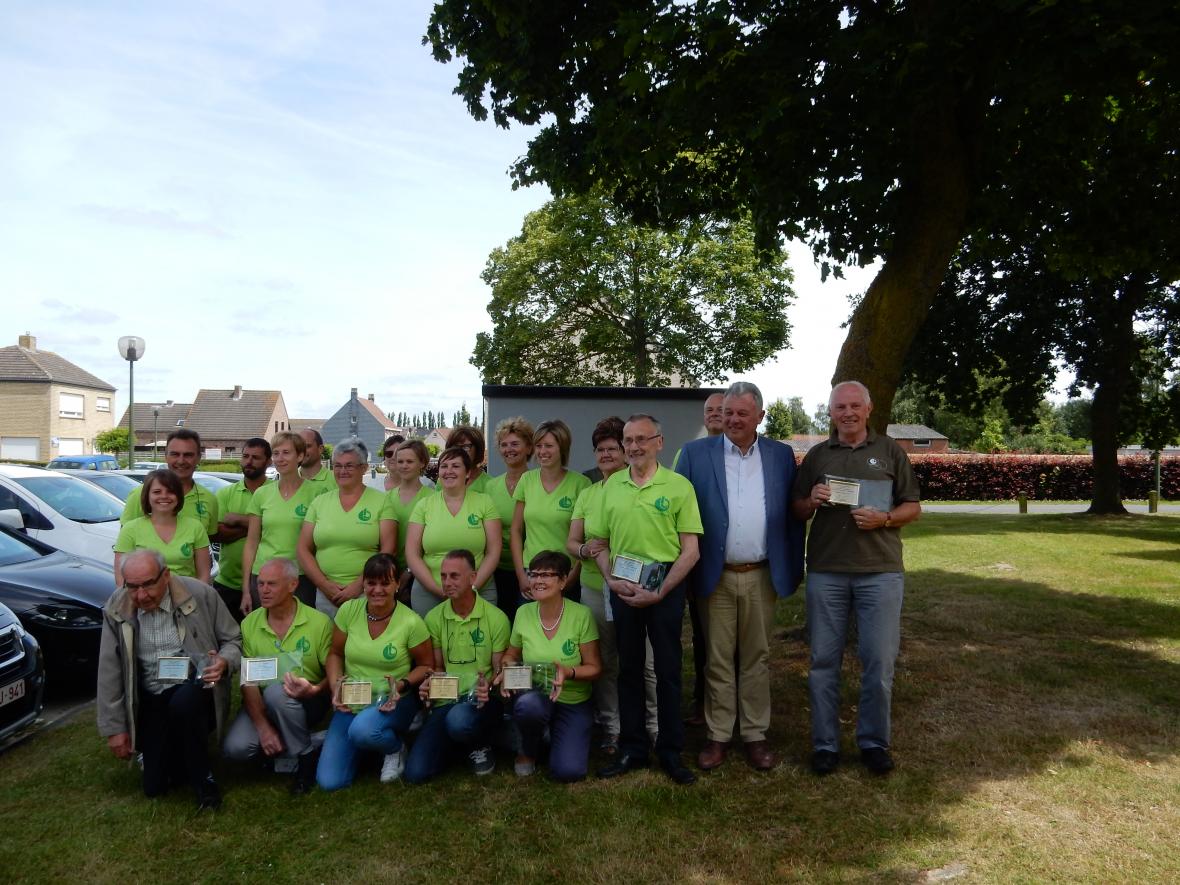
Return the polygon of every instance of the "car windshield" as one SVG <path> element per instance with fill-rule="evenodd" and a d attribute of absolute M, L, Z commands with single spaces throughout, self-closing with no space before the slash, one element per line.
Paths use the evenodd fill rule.
<path fill-rule="evenodd" d="M 68 476 L 48 476 L 14 477 L 16 482 L 63 516 L 76 522 L 87 523 L 104 523 L 118 520 L 122 514 L 123 506 L 110 495 L 84 481 Z"/>
<path fill-rule="evenodd" d="M 92 475 L 86 476 L 85 480 L 99 487 L 123 500 L 133 491 L 141 488 L 141 483 L 129 476 L 115 473 L 98 472 Z"/>
<path fill-rule="evenodd" d="M 214 477 L 206 475 L 194 475 L 193 480 L 198 483 L 208 490 L 215 493 L 228 485 L 233 485 L 230 481 L 218 477 Z"/>
<path fill-rule="evenodd" d="M 10 565 L 39 559 L 42 554 L 32 547 L 6 532 L 0 532 L 0 565 Z"/>

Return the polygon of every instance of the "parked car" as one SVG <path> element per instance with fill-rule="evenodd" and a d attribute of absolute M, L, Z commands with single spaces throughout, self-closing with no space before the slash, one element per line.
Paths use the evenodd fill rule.
<path fill-rule="evenodd" d="M 193 475 L 194 481 L 202 485 L 202 487 L 215 494 L 223 488 L 236 482 L 242 478 L 241 474 L 226 473 L 203 471 L 195 471 Z M 167 469 L 165 464 L 159 468 L 143 469 L 138 468 L 118 470 L 118 474 L 132 478 L 141 484 L 151 469 Z"/>
<path fill-rule="evenodd" d="M 131 492 L 140 489 L 142 485 L 141 481 L 118 471 L 61 470 L 60 472 L 75 476 L 94 485 L 124 501 Z"/>
<path fill-rule="evenodd" d="M 0 742 L 28 726 L 39 716 L 43 706 L 45 671 L 41 651 L 37 640 L 27 632 L 13 612 L 0 603 Z"/>
<path fill-rule="evenodd" d="M 80 470 L 103 471 L 115 470 L 119 468 L 119 463 L 115 456 L 107 454 L 93 455 L 61 456 L 53 459 L 46 465 L 47 469 L 58 470 Z"/>
<path fill-rule="evenodd" d="M 114 569 L 67 553 L 11 529 L 0 527 L 0 603 L 15 613 L 25 631 L 33 635 L 41 647 L 46 666 L 51 673 L 92 676 L 96 671 L 102 620 L 101 609 L 115 589 Z"/>
<path fill-rule="evenodd" d="M 113 558 L 112 548 L 118 533 L 123 501 L 85 481 L 58 471 L 12 464 L 0 464 L 0 524 L 22 530 L 31 537 L 78 556 L 87 557 L 107 565 Z"/>

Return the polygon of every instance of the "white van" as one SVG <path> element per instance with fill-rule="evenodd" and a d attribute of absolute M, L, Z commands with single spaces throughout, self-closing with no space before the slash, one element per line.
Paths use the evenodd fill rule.
<path fill-rule="evenodd" d="M 95 560 L 109 567 L 113 560 L 113 545 L 119 532 L 123 501 L 85 481 L 61 472 L 12 464 L 0 464 L 0 523 L 25 531 L 28 535 L 69 553 Z"/>

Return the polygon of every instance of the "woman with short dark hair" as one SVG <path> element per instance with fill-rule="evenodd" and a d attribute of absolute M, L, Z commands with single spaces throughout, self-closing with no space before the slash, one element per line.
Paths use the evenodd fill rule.
<path fill-rule="evenodd" d="M 114 567 L 116 586 L 122 586 L 122 562 L 124 555 L 138 549 L 155 550 L 163 555 L 168 568 L 174 574 L 196 578 L 206 584 L 211 583 L 211 560 L 208 535 L 202 521 L 180 513 L 184 503 L 183 487 L 178 476 L 169 469 L 157 469 L 146 474 L 140 495 L 140 503 L 144 516 L 133 519 L 122 526 L 114 545 Z"/>

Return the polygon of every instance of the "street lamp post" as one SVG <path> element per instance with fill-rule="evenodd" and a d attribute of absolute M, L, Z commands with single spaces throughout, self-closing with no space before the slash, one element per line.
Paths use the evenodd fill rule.
<path fill-rule="evenodd" d="M 129 364 L 129 391 L 128 424 L 129 437 L 128 450 L 128 467 L 131 468 L 134 458 L 134 447 L 135 443 L 134 430 L 134 362 L 143 357 L 145 349 L 145 342 L 143 338 L 135 336 L 122 336 L 118 342 L 119 353 Z"/>
<path fill-rule="evenodd" d="M 158 445 L 158 419 L 160 411 L 160 405 L 153 405 L 153 462 L 158 461 L 157 451 Z"/>

